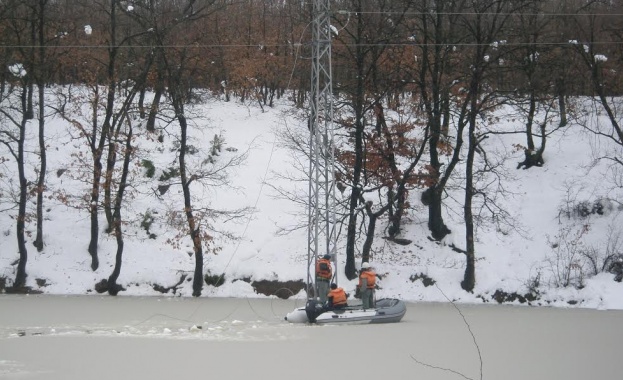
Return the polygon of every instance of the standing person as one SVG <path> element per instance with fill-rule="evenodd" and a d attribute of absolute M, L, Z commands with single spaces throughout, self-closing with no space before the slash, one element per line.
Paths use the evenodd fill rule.
<path fill-rule="evenodd" d="M 325 304 L 327 301 L 327 296 L 329 292 L 329 286 L 332 276 L 331 256 L 327 254 L 317 261 L 316 266 L 316 286 L 318 291 L 318 295 L 322 304 Z"/>
<path fill-rule="evenodd" d="M 364 309 L 374 308 L 374 293 L 376 277 L 376 273 L 372 270 L 368 262 L 363 262 L 360 273 L 359 278 L 359 288 L 363 304 Z"/>
<path fill-rule="evenodd" d="M 331 284 L 331 289 L 328 294 L 328 310 L 342 309 L 347 306 L 347 295 L 343 288 L 339 287 L 334 283 Z"/>

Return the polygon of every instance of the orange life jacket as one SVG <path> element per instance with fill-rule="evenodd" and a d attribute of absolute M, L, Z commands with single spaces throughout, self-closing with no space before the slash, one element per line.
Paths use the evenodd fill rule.
<path fill-rule="evenodd" d="M 365 270 L 360 272 L 359 281 L 359 287 L 363 286 L 362 285 L 362 280 L 364 277 L 367 281 L 367 288 L 370 289 L 374 289 L 375 285 L 376 275 L 374 271 L 370 270 Z"/>
<path fill-rule="evenodd" d="M 328 294 L 328 298 L 332 298 L 332 306 L 348 305 L 347 304 L 347 297 L 345 292 L 343 288 L 335 288 L 337 289 L 332 289 Z"/>
<path fill-rule="evenodd" d="M 331 280 L 332 276 L 332 269 L 330 260 L 329 260 L 322 258 L 317 261 L 316 268 L 316 274 L 317 278 L 325 280 Z"/>

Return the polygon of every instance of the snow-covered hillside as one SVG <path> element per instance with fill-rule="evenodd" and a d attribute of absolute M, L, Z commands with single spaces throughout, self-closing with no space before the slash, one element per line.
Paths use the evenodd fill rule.
<path fill-rule="evenodd" d="M 471 295 L 460 288 L 464 270 L 464 255 L 451 247 L 464 248 L 460 186 L 449 191 L 445 219 L 452 232 L 441 242 L 431 241 L 426 225 L 427 211 L 419 201 L 420 191 L 410 191 L 411 206 L 401 237 L 411 241 L 410 245 L 399 245 L 376 237 L 372 263 L 381 278 L 377 297 L 390 296 L 412 301 L 495 302 L 495 297 L 531 294 L 537 298 L 530 304 L 623 309 L 623 284 L 614 281 L 613 273 L 592 274 L 591 258 L 602 264 L 607 251 L 623 253 L 623 212 L 620 202 L 622 197 L 606 185 L 609 174 L 603 162 L 594 163 L 593 137 L 573 123 L 548 137 L 544 166 L 521 170 L 515 168 L 524 155 L 513 146 L 525 142 L 524 134 L 494 134 L 484 143 L 488 152 L 502 162 L 503 192 L 498 188 L 499 203 L 509 215 L 506 224 L 497 224 L 484 220 L 477 230 L 476 289 Z M 305 219 L 306 209 L 278 195 L 274 188 L 306 188 L 305 184 L 288 181 L 275 174 L 293 171 L 294 155 L 281 144 L 277 133 L 285 128 L 305 128 L 287 105 L 262 109 L 258 107 L 208 98 L 192 108 L 192 144 L 197 150 L 195 165 L 207 157 L 216 137 L 223 142 L 221 151 L 211 159 L 218 163 L 247 154 L 245 162 L 229 169 L 228 186 L 192 188 L 203 207 L 215 210 L 254 209 L 236 218 L 218 217 L 209 228 L 215 238 L 212 246 L 215 252 L 205 255 L 205 271 L 214 275 L 224 274 L 225 284 L 219 287 L 205 286 L 203 297 L 261 297 L 246 280 L 306 280 L 307 235 L 304 228 L 282 233 Z M 78 162 L 89 162 L 85 142 L 71 125 L 58 117 L 48 120 L 48 189 L 45 206 L 45 249 L 39 254 L 32 244 L 35 228 L 34 220 L 28 220 L 28 285 L 47 294 L 93 294 L 95 284 L 111 274 L 116 248 L 115 238 L 102 233 L 99 248 L 101 265 L 95 273 L 90 269 L 88 212 L 78 198 L 88 194 L 87 172 Z M 168 127 L 161 141 L 143 131 L 136 120 L 136 153 L 124 212 L 126 241 L 119 283 L 127 289 L 119 295 L 154 295 L 153 283 L 166 287 L 176 285 L 183 274 L 192 275 L 194 263 L 191 241 L 165 226 L 171 210 L 182 211 L 181 187 L 172 184 L 165 194 L 157 198 L 157 178 L 174 164 L 176 124 Z M 18 254 L 15 236 L 15 209 L 0 212 L 0 275 L 9 287 L 14 277 Z M 6 198 L 15 187 L 15 163 L 3 162 L 2 190 Z M 497 130 L 520 128 L 499 109 Z M 28 160 L 36 162 L 36 127 L 30 129 Z M 191 296 L 191 282 L 185 280 L 174 295 Z M 354 291 L 355 281 L 346 281 L 340 268 L 337 281 L 349 291 Z M 142 161 L 152 160 L 156 174 L 149 179 Z M 34 180 L 33 165 L 27 166 L 29 180 Z M 590 214 L 577 216 L 585 204 Z M 0 154 L 8 159 L 5 147 L 0 147 Z M 149 219 L 149 233 L 144 227 Z M 28 206 L 34 211 L 34 200 Z M 602 208 L 592 208 L 597 202 Z"/>

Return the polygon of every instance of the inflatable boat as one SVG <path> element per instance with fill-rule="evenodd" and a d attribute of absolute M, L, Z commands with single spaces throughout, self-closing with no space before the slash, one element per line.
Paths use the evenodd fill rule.
<path fill-rule="evenodd" d="M 398 299 L 388 298 L 377 300 L 374 308 L 366 309 L 359 305 L 348 306 L 342 309 L 326 310 L 319 301 L 310 299 L 305 306 L 296 309 L 286 315 L 285 320 L 291 323 L 311 323 L 322 324 L 357 323 L 361 324 L 376 323 L 392 323 L 399 322 L 406 313 L 406 306 L 404 302 Z"/>

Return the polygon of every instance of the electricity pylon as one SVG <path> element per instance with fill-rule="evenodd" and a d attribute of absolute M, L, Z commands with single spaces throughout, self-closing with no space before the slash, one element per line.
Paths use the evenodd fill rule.
<path fill-rule="evenodd" d="M 336 230 L 334 181 L 333 110 L 333 105 L 331 59 L 331 45 L 330 0 L 313 0 L 312 47 L 311 86 L 310 94 L 309 147 L 309 188 L 308 211 L 308 269 L 308 290 L 315 272 L 315 265 L 319 255 L 331 254 L 334 271 L 334 282 L 336 282 Z M 314 280 L 314 295 L 318 296 L 318 290 Z"/>

